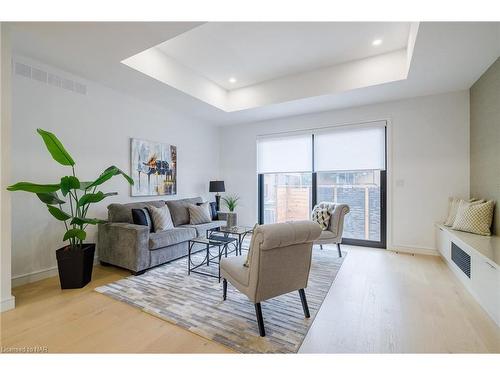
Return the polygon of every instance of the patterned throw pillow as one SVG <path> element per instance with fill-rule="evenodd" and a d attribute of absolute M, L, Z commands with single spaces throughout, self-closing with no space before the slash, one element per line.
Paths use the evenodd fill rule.
<path fill-rule="evenodd" d="M 491 200 L 486 202 L 477 204 L 476 202 L 468 203 L 470 202 L 461 202 L 458 208 L 456 217 L 452 227 L 452 229 L 488 236 L 491 235 L 490 229 L 493 217 L 494 207 L 495 203 Z"/>
<path fill-rule="evenodd" d="M 327 230 L 328 226 L 330 220 L 331 214 L 330 210 L 326 207 L 315 207 L 312 213 L 312 220 L 315 221 L 321 226 L 322 230 Z"/>
<path fill-rule="evenodd" d="M 147 207 L 152 219 L 153 224 L 155 232 L 166 231 L 164 230 L 173 229 L 174 227 L 168 206 L 165 205 L 159 208 L 152 206 Z"/>
<path fill-rule="evenodd" d="M 454 223 L 457 213 L 457 211 L 461 202 L 476 204 L 477 203 L 484 203 L 484 200 L 479 200 L 475 198 L 472 198 L 468 200 L 466 200 L 459 198 L 454 197 L 450 197 L 449 200 L 450 204 L 449 205 L 449 209 L 448 216 L 444 223 L 445 226 L 452 227 Z"/>
<path fill-rule="evenodd" d="M 210 209 L 208 201 L 199 205 L 189 204 L 188 207 L 190 218 L 190 224 L 195 225 L 212 222 Z"/>

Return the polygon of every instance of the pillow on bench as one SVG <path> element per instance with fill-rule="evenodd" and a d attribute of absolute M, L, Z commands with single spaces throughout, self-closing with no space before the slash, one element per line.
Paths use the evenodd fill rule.
<path fill-rule="evenodd" d="M 494 201 L 489 201 L 481 203 L 461 201 L 458 207 L 456 217 L 452 227 L 452 229 L 481 235 L 490 236 L 491 234 L 490 228 L 492 223 L 494 208 L 495 204 Z"/>

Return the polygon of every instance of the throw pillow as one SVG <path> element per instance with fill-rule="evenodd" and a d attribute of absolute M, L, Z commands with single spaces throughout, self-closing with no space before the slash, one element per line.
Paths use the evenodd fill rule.
<path fill-rule="evenodd" d="M 460 203 L 463 201 L 467 203 L 484 203 L 484 200 L 479 200 L 475 198 L 472 198 L 468 200 L 466 200 L 459 198 L 454 197 L 450 197 L 449 200 L 449 207 L 448 216 L 444 223 L 445 226 L 452 227 L 454 223 Z"/>
<path fill-rule="evenodd" d="M 209 209 L 209 204 L 210 203 L 206 202 L 199 205 L 190 204 L 188 207 L 190 219 L 190 224 L 193 225 L 208 223 L 212 221 L 211 216 Z"/>
<path fill-rule="evenodd" d="M 318 207 L 315 207 L 312 213 L 312 220 L 316 222 L 321 226 L 322 230 L 326 230 L 328 227 L 331 215 L 331 214 L 330 210 L 326 207 L 322 207 L 316 206 Z"/>
<path fill-rule="evenodd" d="M 217 220 L 218 216 L 216 208 L 216 202 L 209 202 L 209 207 L 212 221 Z M 204 203 L 197 203 L 195 204 L 199 206 L 203 204 Z"/>
<path fill-rule="evenodd" d="M 495 201 L 488 201 L 484 203 L 468 202 L 462 202 L 458 208 L 456 217 L 452 227 L 452 229 L 488 236 L 491 235 L 490 227 L 492 223 Z"/>
<path fill-rule="evenodd" d="M 174 227 L 168 206 L 165 205 L 159 208 L 152 206 L 147 207 L 150 213 L 152 220 L 155 232 L 158 232 L 174 228 Z"/>
<path fill-rule="evenodd" d="M 252 231 L 252 235 L 250 244 L 249 249 L 247 253 L 247 257 L 243 266 L 248 268 L 251 260 L 251 253 L 254 243 L 254 238 L 255 238 L 254 234 L 259 225 L 260 224 L 256 223 L 253 228 Z"/>
<path fill-rule="evenodd" d="M 462 200 L 463 199 L 453 197 L 449 197 L 449 207 L 447 219 L 445 220 L 444 225 L 450 227 L 452 226 L 455 220 L 459 204 Z"/>
<path fill-rule="evenodd" d="M 154 228 L 151 219 L 149 212 L 146 207 L 142 209 L 132 209 L 132 213 L 133 223 L 137 225 L 141 225 L 148 226 L 150 231 L 150 232 L 154 232 Z"/>

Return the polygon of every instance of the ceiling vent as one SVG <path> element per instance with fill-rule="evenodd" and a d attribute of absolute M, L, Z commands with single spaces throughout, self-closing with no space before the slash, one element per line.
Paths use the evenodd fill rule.
<path fill-rule="evenodd" d="M 67 78 L 61 77 L 55 74 L 47 72 L 38 68 L 32 67 L 23 63 L 16 61 L 14 70 L 16 75 L 22 76 L 43 83 L 48 84 L 52 86 L 74 92 L 79 94 L 86 95 L 87 91 L 87 87 L 83 84 L 72 80 Z"/>

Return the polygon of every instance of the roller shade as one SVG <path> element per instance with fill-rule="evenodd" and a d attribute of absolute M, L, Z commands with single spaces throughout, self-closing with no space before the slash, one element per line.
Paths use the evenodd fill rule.
<path fill-rule="evenodd" d="M 312 143 L 311 132 L 307 134 L 263 137 L 257 139 L 257 171 L 259 174 L 268 173 L 291 172 L 308 172 L 312 171 Z"/>
<path fill-rule="evenodd" d="M 315 171 L 370 170 L 386 170 L 385 149 L 385 122 L 377 122 L 366 126 L 346 127 L 331 128 L 327 130 L 315 132 L 314 137 L 314 157 Z"/>

